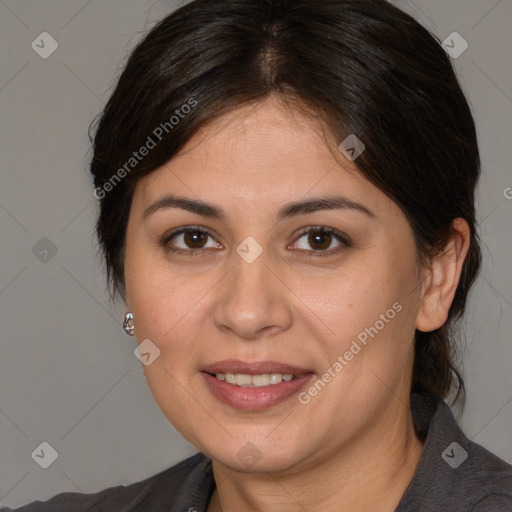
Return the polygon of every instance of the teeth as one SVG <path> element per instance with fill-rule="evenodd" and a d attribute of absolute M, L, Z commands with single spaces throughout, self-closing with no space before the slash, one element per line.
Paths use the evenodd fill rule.
<path fill-rule="evenodd" d="M 261 375 L 253 375 L 251 380 L 251 384 L 255 386 L 266 386 L 272 383 L 270 376 L 270 374 L 263 374 Z"/>
<path fill-rule="evenodd" d="M 235 374 L 234 376 L 235 380 L 235 384 L 239 386 L 246 386 L 251 384 L 252 382 L 252 377 L 249 375 L 239 374 Z"/>
<path fill-rule="evenodd" d="M 216 376 L 219 380 L 242 387 L 258 387 L 272 385 L 281 383 L 283 381 L 290 381 L 295 377 L 291 374 L 287 374 L 275 373 L 256 375 L 225 373 L 227 374 L 217 373 Z"/>
<path fill-rule="evenodd" d="M 270 374 L 269 378 L 270 382 L 270 384 L 277 384 L 283 381 L 283 376 L 282 374 L 278 374 L 272 373 L 274 374 Z"/>

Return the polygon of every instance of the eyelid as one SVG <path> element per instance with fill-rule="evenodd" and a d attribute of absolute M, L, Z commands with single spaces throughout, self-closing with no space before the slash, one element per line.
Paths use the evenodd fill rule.
<path fill-rule="evenodd" d="M 317 231 L 322 231 L 326 233 L 335 235 L 347 244 L 351 243 L 349 237 L 342 232 L 324 225 L 313 225 L 308 227 L 301 230 L 297 236 L 297 239 L 306 234 Z"/>
<path fill-rule="evenodd" d="M 321 231 L 334 237 L 340 244 L 336 248 L 325 250 L 313 250 L 293 249 L 307 256 L 328 256 L 339 253 L 342 247 L 352 247 L 352 243 L 349 237 L 343 233 L 333 228 L 321 225 L 317 225 L 315 226 L 310 226 L 301 231 L 296 237 L 294 244 L 305 235 L 317 231 Z"/>
<path fill-rule="evenodd" d="M 212 250 L 212 248 L 192 249 L 173 248 L 168 245 L 171 239 L 181 234 L 191 231 L 195 231 L 207 234 L 210 237 L 215 240 L 218 245 L 223 245 L 216 240 L 216 236 L 213 231 L 208 228 L 201 226 L 188 225 L 180 228 L 175 229 L 165 233 L 162 237 L 160 243 L 165 249 L 171 252 L 176 253 L 185 253 L 194 255 L 201 255 L 203 251 L 207 251 Z"/>
<path fill-rule="evenodd" d="M 187 225 L 169 231 L 164 234 L 162 238 L 167 240 L 171 238 L 176 235 L 180 234 L 184 232 L 193 231 L 197 231 L 206 233 L 214 238 L 216 236 L 213 231 L 208 228 L 204 226 L 196 225 Z"/>

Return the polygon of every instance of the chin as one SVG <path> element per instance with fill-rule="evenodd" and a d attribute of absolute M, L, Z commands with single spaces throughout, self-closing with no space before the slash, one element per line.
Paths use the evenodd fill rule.
<path fill-rule="evenodd" d="M 278 473 L 290 471 L 299 464 L 300 460 L 299 456 L 304 450 L 304 446 L 294 447 L 290 442 L 290 446 L 275 446 L 268 443 L 258 444 L 245 440 L 240 442 L 236 441 L 232 441 L 226 445 L 224 449 L 218 445 L 214 446 L 211 450 L 207 449 L 201 449 L 202 452 L 213 460 L 218 462 L 231 470 L 244 473 Z M 240 444 L 240 448 L 236 447 Z"/>

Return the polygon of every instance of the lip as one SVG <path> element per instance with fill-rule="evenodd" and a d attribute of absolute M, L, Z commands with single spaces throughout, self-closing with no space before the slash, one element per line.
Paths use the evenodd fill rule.
<path fill-rule="evenodd" d="M 206 366 L 201 370 L 201 374 L 213 396 L 223 403 L 240 410 L 254 412 L 262 411 L 285 401 L 295 394 L 310 381 L 315 374 L 309 370 L 274 361 L 266 361 L 249 363 L 235 360 L 225 360 Z M 255 388 L 237 386 L 218 379 L 212 374 L 217 373 L 241 373 L 251 375 L 255 375 L 267 373 L 273 373 L 294 374 L 297 378 L 290 381 L 282 381 L 281 383 Z"/>
<path fill-rule="evenodd" d="M 236 373 L 252 375 L 257 375 L 271 373 L 293 374 L 295 376 L 301 376 L 312 372 L 312 370 L 298 367 L 276 361 L 266 361 L 246 362 L 232 359 L 228 360 L 219 361 L 201 368 L 200 371 L 212 374 L 221 373 Z"/>

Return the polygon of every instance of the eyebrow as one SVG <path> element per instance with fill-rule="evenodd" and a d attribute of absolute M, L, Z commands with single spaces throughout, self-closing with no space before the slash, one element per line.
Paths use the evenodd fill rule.
<path fill-rule="evenodd" d="M 360 212 L 372 218 L 377 217 L 374 213 L 364 205 L 340 196 L 314 198 L 299 202 L 295 202 L 287 204 L 278 211 L 277 218 L 278 221 L 304 214 L 325 210 L 348 210 Z M 205 202 L 171 195 L 166 195 L 145 209 L 143 213 L 143 219 L 160 210 L 170 208 L 179 208 L 206 217 L 222 221 L 226 220 L 228 216 L 225 211 L 218 207 Z"/>

